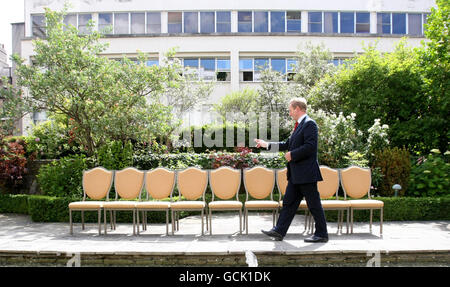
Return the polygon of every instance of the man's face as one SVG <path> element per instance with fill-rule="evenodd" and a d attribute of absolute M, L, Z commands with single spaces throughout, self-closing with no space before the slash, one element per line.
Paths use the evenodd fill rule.
<path fill-rule="evenodd" d="M 292 105 L 291 103 L 289 106 L 289 114 L 293 120 L 297 121 L 300 117 L 300 108 L 296 107 L 295 109 Z"/>

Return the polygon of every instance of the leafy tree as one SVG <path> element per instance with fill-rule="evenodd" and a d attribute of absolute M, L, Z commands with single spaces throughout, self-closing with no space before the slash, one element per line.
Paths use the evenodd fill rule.
<path fill-rule="evenodd" d="M 236 114 L 241 113 L 245 116 L 250 112 L 256 112 L 257 108 L 258 98 L 258 93 L 256 90 L 249 88 L 245 88 L 241 91 L 232 92 L 226 95 L 221 99 L 219 103 L 214 105 L 213 109 L 222 116 L 223 119 L 227 119 L 226 118 L 227 113 L 231 113 Z"/>
<path fill-rule="evenodd" d="M 21 98 L 28 111 L 44 109 L 51 114 L 62 114 L 69 118 L 71 126 L 76 131 L 75 139 L 86 151 L 89 155 L 93 155 L 96 149 L 108 140 L 149 140 L 154 137 L 167 132 L 169 128 L 167 124 L 171 117 L 171 110 L 159 102 L 159 94 L 169 82 L 178 80 L 180 76 L 170 66 L 156 67 L 145 66 L 145 56 L 141 53 L 138 58 L 140 65 L 126 58 L 121 61 L 115 61 L 99 55 L 107 48 L 107 44 L 99 43 L 100 33 L 94 31 L 82 36 L 75 27 L 63 24 L 64 11 L 56 12 L 46 9 L 46 38 L 34 40 L 35 53 L 33 65 L 26 65 L 25 61 L 15 54 L 12 59 L 17 63 L 18 84 L 29 91 L 27 95 Z"/>

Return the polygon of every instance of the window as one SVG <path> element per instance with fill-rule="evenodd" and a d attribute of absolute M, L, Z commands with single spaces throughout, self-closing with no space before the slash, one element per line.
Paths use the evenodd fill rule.
<path fill-rule="evenodd" d="M 294 80 L 294 78 L 298 68 L 298 60 L 294 59 L 287 59 L 287 72 L 288 72 L 287 76 L 287 80 L 290 81 Z"/>
<path fill-rule="evenodd" d="M 187 70 L 185 76 L 186 76 L 190 79 L 191 79 L 195 80 L 198 79 L 198 75 L 199 59 L 197 58 L 185 58 L 183 61 L 184 68 L 188 69 Z"/>
<path fill-rule="evenodd" d="M 276 59 L 271 59 L 271 67 L 273 71 L 276 71 L 284 75 L 285 73 L 286 75 L 286 59 L 278 59 L 274 58 Z"/>
<path fill-rule="evenodd" d="M 392 13 L 392 34 L 406 34 L 406 14 L 402 13 Z"/>
<path fill-rule="evenodd" d="M 45 122 L 47 119 L 47 114 L 45 110 L 43 111 L 37 111 L 33 112 L 33 121 L 34 125 L 36 125 L 40 123 Z"/>
<path fill-rule="evenodd" d="M 322 12 L 308 12 L 309 21 L 308 28 L 309 26 L 308 31 L 312 33 L 321 33 L 322 31 Z"/>
<path fill-rule="evenodd" d="M 252 32 L 252 12 L 244 12 L 238 11 L 238 32 Z"/>
<path fill-rule="evenodd" d="M 215 80 L 216 73 L 215 72 L 215 59 L 213 58 L 201 58 L 200 61 L 200 68 L 199 75 L 200 73 L 200 78 L 207 81 L 211 81 Z"/>
<path fill-rule="evenodd" d="M 200 31 L 202 33 L 214 33 L 215 31 L 215 13 L 213 12 L 200 12 L 200 22 L 201 20 Z"/>
<path fill-rule="evenodd" d="M 77 15 L 75 14 L 67 14 L 69 15 L 65 15 L 64 18 L 63 23 L 67 26 L 63 28 L 65 32 L 70 26 L 77 27 Z"/>
<path fill-rule="evenodd" d="M 40 37 L 44 37 L 46 36 L 45 21 L 45 16 L 41 15 L 33 15 L 32 18 L 32 32 L 33 36 Z"/>
<path fill-rule="evenodd" d="M 149 59 L 148 61 L 147 59 L 146 65 L 149 66 L 159 66 L 159 60 L 157 59 Z"/>
<path fill-rule="evenodd" d="M 145 32 L 145 13 L 131 13 L 131 34 L 144 34 Z"/>
<path fill-rule="evenodd" d="M 287 32 L 301 32 L 301 12 L 288 11 L 287 13 L 286 11 L 287 25 Z"/>
<path fill-rule="evenodd" d="M 240 67 L 240 81 L 253 81 L 253 59 L 240 59 L 239 65 Z"/>
<path fill-rule="evenodd" d="M 429 13 L 425 13 L 424 15 L 423 13 L 423 32 L 427 31 L 426 30 L 426 29 L 425 25 L 427 24 L 427 19 L 430 14 Z"/>
<path fill-rule="evenodd" d="M 182 13 L 180 12 L 168 12 L 168 33 L 182 33 Z"/>
<path fill-rule="evenodd" d="M 254 15 L 254 32 L 268 32 L 268 12 L 256 12 L 255 10 Z"/>
<path fill-rule="evenodd" d="M 408 34 L 413 35 L 421 35 L 422 33 L 422 15 L 420 14 L 408 14 Z"/>
<path fill-rule="evenodd" d="M 218 12 L 216 13 L 217 17 L 217 32 L 231 32 L 231 12 Z"/>
<path fill-rule="evenodd" d="M 231 77 L 230 66 L 231 66 L 230 61 L 229 59 L 217 59 L 217 81 L 231 81 Z"/>
<path fill-rule="evenodd" d="M 254 60 L 254 81 L 260 81 L 261 73 L 263 70 L 270 68 L 269 59 L 267 58 L 257 58 L 255 59 Z"/>
<path fill-rule="evenodd" d="M 129 13 L 114 13 L 114 34 L 128 34 L 129 32 Z"/>
<path fill-rule="evenodd" d="M 184 33 L 198 33 L 198 12 L 184 12 Z"/>
<path fill-rule="evenodd" d="M 113 18 L 112 13 L 99 13 L 99 20 L 98 28 L 100 32 L 107 34 L 112 34 L 113 30 L 112 28 L 113 26 Z"/>
<path fill-rule="evenodd" d="M 338 33 L 338 12 L 324 12 L 324 32 L 327 33 Z"/>
<path fill-rule="evenodd" d="M 161 14 L 158 12 L 148 12 L 147 15 L 147 33 L 150 34 L 157 33 L 161 33 Z"/>
<path fill-rule="evenodd" d="M 354 13 L 352 12 L 341 12 L 340 15 L 340 32 L 343 33 L 354 33 Z"/>
<path fill-rule="evenodd" d="M 285 12 L 271 12 L 271 32 L 285 32 Z"/>
<path fill-rule="evenodd" d="M 361 13 L 356 12 L 356 33 L 370 33 L 370 13 L 365 13 L 367 12 Z"/>
<path fill-rule="evenodd" d="M 382 34 L 390 34 L 391 32 L 391 17 L 390 13 L 378 13 L 377 16 L 377 33 Z"/>
<path fill-rule="evenodd" d="M 85 34 L 90 33 L 90 29 L 88 26 L 89 21 L 92 19 L 92 15 L 90 14 L 78 14 L 78 29 L 80 34 Z"/>

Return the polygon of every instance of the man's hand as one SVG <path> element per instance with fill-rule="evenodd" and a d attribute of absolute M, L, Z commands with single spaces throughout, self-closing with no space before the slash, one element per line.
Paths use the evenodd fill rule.
<path fill-rule="evenodd" d="M 285 155 L 286 160 L 289 162 L 291 161 L 291 153 L 289 152 L 288 151 Z"/>
<path fill-rule="evenodd" d="M 262 148 L 266 148 L 268 147 L 268 143 L 265 141 L 261 139 L 255 139 L 256 145 L 257 148 L 264 147 Z"/>

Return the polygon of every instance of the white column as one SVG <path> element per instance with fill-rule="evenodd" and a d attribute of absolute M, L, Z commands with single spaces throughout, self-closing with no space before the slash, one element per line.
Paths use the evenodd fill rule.
<path fill-rule="evenodd" d="M 238 49 L 234 49 L 232 50 L 231 51 L 230 56 L 231 68 L 230 66 L 231 72 L 231 90 L 234 91 L 239 91 L 239 51 Z"/>
<path fill-rule="evenodd" d="M 377 13 L 375 12 L 370 12 L 370 33 L 372 34 L 376 34 L 377 32 Z"/>
<path fill-rule="evenodd" d="M 231 11 L 231 32 L 238 32 L 238 11 Z"/>
<path fill-rule="evenodd" d="M 301 11 L 301 32 L 303 33 L 307 33 L 308 31 L 308 12 L 306 11 Z"/>
<path fill-rule="evenodd" d="M 168 33 L 168 12 L 164 11 L 162 12 L 161 13 L 161 33 Z"/>

